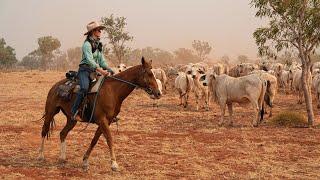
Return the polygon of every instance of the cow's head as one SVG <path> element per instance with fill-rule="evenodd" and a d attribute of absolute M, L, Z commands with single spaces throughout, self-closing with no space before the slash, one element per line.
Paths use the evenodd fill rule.
<path fill-rule="evenodd" d="M 186 74 L 190 75 L 193 79 L 199 79 L 201 75 L 205 74 L 204 70 L 203 69 L 203 68 L 196 66 L 188 66 L 186 70 Z"/>
<path fill-rule="evenodd" d="M 122 63 L 117 66 L 119 72 L 121 72 L 127 69 L 126 65 Z"/>

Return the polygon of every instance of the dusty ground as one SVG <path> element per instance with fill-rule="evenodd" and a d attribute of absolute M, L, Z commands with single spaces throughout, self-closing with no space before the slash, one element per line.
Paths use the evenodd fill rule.
<path fill-rule="evenodd" d="M 96 129 L 96 125 L 90 125 L 84 132 L 80 132 L 86 124 L 78 124 L 67 138 L 67 163 L 63 166 L 58 163 L 59 147 L 59 133 L 65 123 L 65 119 L 61 113 L 56 118 L 56 127 L 52 136 L 45 144 L 45 162 L 39 162 L 37 158 L 42 122 L 37 121 L 43 113 L 45 100 L 49 89 L 53 83 L 63 78 L 64 72 L 49 72 L 29 71 L 24 72 L 0 73 L 0 173 L 0 179 L 61 179 L 103 178 L 124 179 L 174 179 L 178 178 L 197 179 L 237 178 L 270 179 L 320 179 L 320 129 L 314 128 L 278 128 L 266 125 L 255 128 L 250 127 L 253 112 L 250 106 L 242 107 L 236 105 L 235 112 L 234 128 L 217 127 L 220 112 L 217 106 L 212 102 L 210 111 L 195 111 L 195 104 L 192 99 L 191 105 L 185 110 L 177 106 L 178 101 L 176 93 L 168 93 L 160 100 L 158 107 L 152 107 L 152 101 L 141 91 L 136 91 L 124 102 L 121 113 L 121 120 L 118 134 L 116 125 L 112 125 L 116 151 L 116 155 L 120 168 L 120 172 L 111 172 L 109 153 L 105 140 L 102 136 L 90 158 L 90 169 L 87 173 L 82 171 L 82 157 L 87 148 Z M 275 116 L 281 110 L 290 110 L 305 113 L 303 105 L 296 105 L 296 96 L 280 94 L 276 99 L 274 112 Z M 315 107 L 316 123 L 319 123 L 320 113 Z"/>

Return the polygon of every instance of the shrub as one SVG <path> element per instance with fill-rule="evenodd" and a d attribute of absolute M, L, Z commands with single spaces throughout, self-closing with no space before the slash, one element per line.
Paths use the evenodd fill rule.
<path fill-rule="evenodd" d="M 292 127 L 308 127 L 307 119 L 306 118 L 303 114 L 302 112 L 298 112 L 284 111 L 285 112 L 281 112 L 277 115 L 271 119 L 270 124 L 275 126 Z"/>

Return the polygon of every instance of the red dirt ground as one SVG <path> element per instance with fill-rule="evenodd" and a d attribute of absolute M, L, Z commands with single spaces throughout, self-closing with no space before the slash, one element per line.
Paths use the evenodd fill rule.
<path fill-rule="evenodd" d="M 97 126 L 91 124 L 85 131 L 80 132 L 85 126 L 84 122 L 77 125 L 67 138 L 67 162 L 64 166 L 58 163 L 59 151 L 59 133 L 66 121 L 61 112 L 56 118 L 56 126 L 52 135 L 45 143 L 45 161 L 41 162 L 37 160 L 42 122 L 37 120 L 41 118 L 47 93 L 50 87 L 64 76 L 64 72 L 49 72 L 29 71 L 23 72 L 0 73 L 0 135 L 0 179 L 91 179 L 95 178 L 132 179 L 175 179 L 179 178 L 196 179 L 219 179 L 223 178 L 242 179 L 320 179 L 320 130 L 316 128 L 281 128 L 265 124 L 257 128 L 251 128 L 251 120 L 253 116 L 253 111 L 250 106 L 241 107 L 236 105 L 234 109 L 234 127 L 219 127 L 220 110 L 215 103 L 211 103 L 210 111 L 195 111 L 195 103 L 192 97 L 190 105 L 186 110 L 178 106 L 178 95 L 175 91 L 167 92 L 158 103 L 158 107 L 153 107 L 153 102 L 143 91 L 135 90 L 125 101 L 122 107 L 118 134 L 116 125 L 112 125 L 117 161 L 120 167 L 120 172 L 113 172 L 110 168 L 110 159 L 108 148 L 102 136 L 89 158 L 90 169 L 87 173 L 82 170 L 82 157 L 89 145 Z M 292 94 L 288 95 L 279 94 L 275 102 L 274 115 L 284 110 L 295 111 L 305 113 L 305 105 L 297 105 L 297 97 Z M 320 112 L 315 108 L 316 123 L 319 123 Z"/>

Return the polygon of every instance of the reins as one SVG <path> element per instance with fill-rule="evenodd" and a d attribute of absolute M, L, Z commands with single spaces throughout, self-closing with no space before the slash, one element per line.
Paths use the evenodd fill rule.
<path fill-rule="evenodd" d="M 96 105 L 97 98 L 101 88 L 106 78 L 108 78 L 116 80 L 130 85 L 136 87 L 134 88 L 139 88 L 143 89 L 148 93 L 150 93 L 150 89 L 148 88 L 144 88 L 139 85 L 133 83 L 116 77 L 112 76 L 104 76 L 99 86 L 96 94 L 94 100 L 94 102 L 90 118 L 85 128 L 79 131 L 81 132 L 85 130 L 86 130 L 86 129 L 91 122 L 93 117 Z M 118 122 L 116 122 L 117 124 L 117 128 L 118 126 Z"/>

